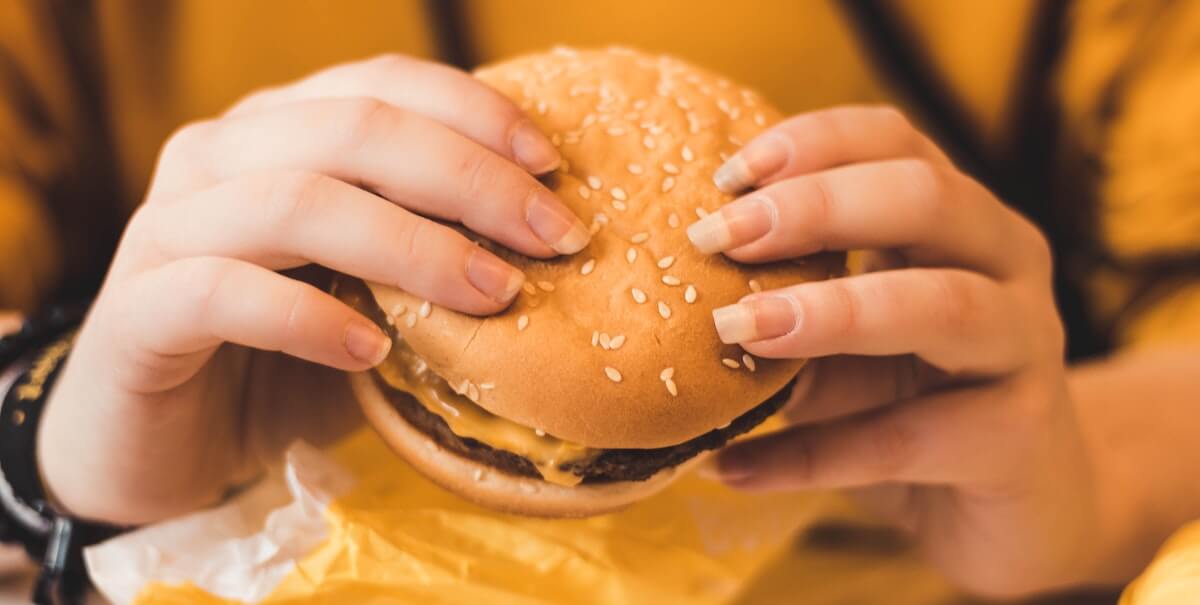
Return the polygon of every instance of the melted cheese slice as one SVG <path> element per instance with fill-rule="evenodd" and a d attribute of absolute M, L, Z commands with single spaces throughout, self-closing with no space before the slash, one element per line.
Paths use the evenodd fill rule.
<path fill-rule="evenodd" d="M 428 410 L 442 418 L 456 435 L 477 440 L 492 447 L 513 453 L 531 461 L 545 481 L 566 486 L 576 486 L 582 479 L 579 475 L 559 469 L 562 465 L 593 458 L 599 450 L 562 440 L 492 414 L 452 388 L 446 381 L 428 369 L 426 364 L 404 341 L 396 341 L 387 359 L 375 369 L 389 386 L 409 393 Z"/>

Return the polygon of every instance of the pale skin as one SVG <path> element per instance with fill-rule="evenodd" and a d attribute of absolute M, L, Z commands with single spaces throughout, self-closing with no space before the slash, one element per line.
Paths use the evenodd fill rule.
<path fill-rule="evenodd" d="M 1063 363 L 1063 334 L 1052 298 L 1049 249 L 1040 232 L 956 167 L 894 109 L 874 107 L 844 107 L 790 118 L 753 140 L 716 175 L 719 186 L 742 197 L 688 229 L 696 247 L 746 262 L 761 262 L 831 250 L 870 249 L 871 273 L 754 294 L 713 314 L 720 337 L 762 358 L 811 358 L 785 411 L 791 427 L 725 449 L 716 461 L 716 474 L 736 488 L 759 491 L 840 488 L 914 535 L 932 561 L 955 582 L 978 594 L 1004 598 L 1078 585 L 1119 585 L 1129 581 L 1148 561 L 1167 533 L 1200 514 L 1200 488 L 1195 487 L 1193 461 L 1187 459 L 1199 421 L 1194 406 L 1200 348 L 1151 349 L 1072 369 Z"/>
<path fill-rule="evenodd" d="M 722 478 L 740 488 L 764 491 L 843 487 L 915 534 L 935 563 L 963 587 L 985 594 L 1008 595 L 1083 583 L 1119 583 L 1133 576 L 1165 533 L 1200 512 L 1200 493 L 1186 493 L 1184 464 L 1170 456 L 1196 423 L 1184 400 L 1199 389 L 1186 368 L 1200 353 L 1186 350 L 1131 355 L 1087 368 L 1064 367 L 1061 331 L 1051 296 L 1049 249 L 1037 230 L 956 169 L 947 158 L 892 109 L 851 107 L 793 117 L 750 142 L 720 173 L 720 186 L 750 193 L 692 231 L 700 249 L 752 263 L 827 249 L 872 248 L 885 271 L 759 294 L 717 320 L 718 334 L 761 357 L 813 357 L 787 412 L 793 428 L 728 449 L 717 465 Z M 507 307 L 523 281 L 519 272 L 427 215 L 464 226 L 524 254 L 544 258 L 577 252 L 588 243 L 584 225 L 533 178 L 560 162 L 553 147 L 511 103 L 465 74 L 438 65 L 391 56 L 329 69 L 299 82 L 253 94 L 222 116 L 186 127 L 166 142 L 146 201 L 128 225 L 114 263 L 45 413 L 38 447 L 44 481 L 57 505 L 80 516 L 130 524 L 153 522 L 213 504 L 230 488 L 252 479 L 296 437 L 324 444 L 361 423 L 339 370 L 365 370 L 381 360 L 390 343 L 370 322 L 289 270 L 313 264 L 404 288 L 437 304 L 478 315 Z M 1132 420 L 1145 424 L 1144 439 L 1119 431 Z"/>

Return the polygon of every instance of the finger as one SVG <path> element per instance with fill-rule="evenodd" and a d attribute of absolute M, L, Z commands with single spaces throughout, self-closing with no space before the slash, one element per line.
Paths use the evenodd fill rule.
<path fill-rule="evenodd" d="M 372 281 L 391 284 L 437 304 L 472 314 L 495 313 L 509 304 L 525 280 L 522 273 L 452 229 L 416 215 L 363 190 L 318 173 L 274 172 L 255 174 L 225 182 L 169 205 L 143 207 L 134 221 L 130 236 L 150 239 L 159 256 L 154 262 L 161 263 L 192 256 L 217 256 L 235 258 L 277 271 L 313 263 Z"/>
<path fill-rule="evenodd" d="M 1010 461 L 997 459 L 1012 448 L 1000 448 L 996 441 L 1006 435 L 1035 433 L 1020 423 L 1021 415 L 1007 409 L 1002 387 L 980 387 L 943 392 L 831 423 L 793 427 L 731 445 L 718 455 L 716 466 L 721 479 L 740 489 L 769 491 L 823 488 L 856 488 L 888 482 L 928 484 L 987 480 L 1000 465 Z"/>
<path fill-rule="evenodd" d="M 390 54 L 368 60 L 330 68 L 290 84 L 257 93 L 238 103 L 225 115 L 240 115 L 299 101 L 327 98 L 372 98 L 428 117 L 483 145 L 494 152 L 516 162 L 535 175 L 549 172 L 559 165 L 561 158 L 554 146 L 511 100 L 468 74 L 448 66 L 401 55 Z"/>
<path fill-rule="evenodd" d="M 713 310 L 718 335 L 724 343 L 739 343 L 751 354 L 771 358 L 807 358 L 838 354 L 871 355 L 896 355 L 912 353 L 948 373 L 993 374 L 1015 370 L 1030 359 L 1031 344 L 1024 341 L 1026 332 L 1015 311 L 1016 305 L 999 284 L 978 274 L 954 269 L 905 269 L 797 285 L 774 291 L 753 294 L 732 305 Z"/>
<path fill-rule="evenodd" d="M 299 358 L 345 370 L 363 370 L 378 364 L 389 352 L 391 341 L 377 326 L 330 295 L 315 288 L 250 263 L 215 257 L 195 257 L 177 261 L 139 275 L 118 297 L 114 307 L 104 309 L 117 317 L 104 325 L 119 326 L 119 332 L 108 336 L 120 344 L 136 363 L 112 366 L 133 368 L 137 376 L 118 377 L 133 382 L 138 390 L 157 392 L 177 386 L 196 372 L 221 343 L 228 342 L 258 349 L 283 352 Z M 149 365 L 155 367 L 155 372 L 140 372 Z"/>
<path fill-rule="evenodd" d="M 787 401 L 781 411 L 790 424 L 813 424 L 856 414 L 913 397 L 919 392 L 949 383 L 947 376 L 910 355 L 876 357 L 851 355 L 839 355 L 810 360 L 803 368 Z"/>
<path fill-rule="evenodd" d="M 687 228 L 689 238 L 703 253 L 723 252 L 739 262 L 762 262 L 806 255 L 825 250 L 873 249 L 896 249 L 913 265 L 949 265 L 974 269 L 1004 277 L 1015 273 L 1038 261 L 1032 254 L 1025 254 L 1033 245 L 1034 229 L 1025 227 L 1024 221 L 967 178 L 922 160 L 904 159 L 852 165 L 779 181 L 721 208 Z"/>
<path fill-rule="evenodd" d="M 290 170 L 317 172 L 366 188 L 419 213 L 458 222 L 523 254 L 541 257 L 578 252 L 590 239 L 585 225 L 551 192 L 523 170 L 493 152 L 431 120 L 372 99 L 326 99 L 289 104 L 268 112 L 252 113 L 213 122 L 196 124 L 177 133 L 165 148 L 159 171 L 174 171 L 156 179 L 156 183 L 172 183 L 173 190 L 152 192 L 151 198 L 177 199 L 181 195 L 250 173 Z"/>
<path fill-rule="evenodd" d="M 904 157 L 913 157 L 948 165 L 949 161 L 936 145 L 911 125 L 901 112 L 888 106 L 843 106 L 799 115 L 784 121 L 758 135 L 724 163 L 714 175 L 714 182 L 725 193 L 735 193 L 748 187 L 762 185 L 790 177 L 807 174 L 847 164 L 876 161 Z"/>

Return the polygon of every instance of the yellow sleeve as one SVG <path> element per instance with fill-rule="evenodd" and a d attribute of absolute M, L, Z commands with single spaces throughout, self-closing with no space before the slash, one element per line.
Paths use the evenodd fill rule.
<path fill-rule="evenodd" d="M 81 84 L 80 72 L 93 71 L 100 57 L 79 52 L 85 44 L 89 11 L 55 2 L 15 0 L 0 3 L 0 308 L 29 310 L 41 302 L 62 283 L 83 284 L 82 276 L 103 267 L 107 259 L 99 242 L 112 242 L 112 223 L 102 219 L 115 199 L 110 176 L 112 160 L 94 134 L 102 129 L 101 104 L 90 102 Z"/>
<path fill-rule="evenodd" d="M 1080 185 L 1093 187 L 1094 213 L 1080 217 L 1083 229 L 1095 234 L 1096 256 L 1102 260 L 1090 275 L 1088 296 L 1099 322 L 1110 329 L 1117 346 L 1124 348 L 1171 342 L 1200 343 L 1200 143 L 1200 45 L 1200 3 L 1152 1 L 1134 3 L 1121 0 L 1084 0 L 1075 4 L 1059 83 L 1067 143 L 1064 152 Z"/>

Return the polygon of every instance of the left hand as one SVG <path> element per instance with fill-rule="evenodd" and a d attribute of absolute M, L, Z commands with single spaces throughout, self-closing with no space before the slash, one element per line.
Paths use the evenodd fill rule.
<path fill-rule="evenodd" d="M 953 580 L 975 593 L 1005 597 L 1093 581 L 1102 566 L 1104 517 L 1096 479 L 1066 388 L 1063 332 L 1052 295 L 1050 250 L 1040 231 L 964 173 L 892 108 L 846 107 L 792 117 L 755 138 L 717 172 L 716 183 L 727 192 L 755 189 L 689 228 L 689 237 L 702 252 L 721 252 L 740 262 L 758 263 L 832 250 L 866 249 L 885 270 L 753 294 L 713 313 L 721 339 L 766 358 L 814 358 L 802 373 L 787 412 L 791 428 L 734 445 L 721 453 L 716 467 L 723 480 L 738 488 L 757 490 L 846 488 L 870 507 L 912 532 L 936 565 Z"/>

